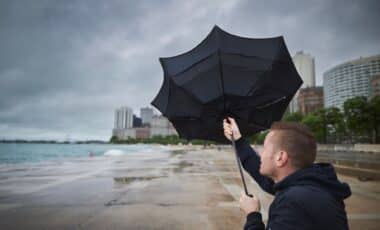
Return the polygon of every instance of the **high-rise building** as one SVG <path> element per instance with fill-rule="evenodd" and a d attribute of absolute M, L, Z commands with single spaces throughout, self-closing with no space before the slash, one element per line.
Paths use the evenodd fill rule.
<path fill-rule="evenodd" d="M 302 84 L 301 88 L 314 87 L 315 87 L 315 64 L 314 57 L 313 57 L 309 54 L 304 53 L 303 51 L 300 51 L 295 54 L 293 58 L 293 62 L 298 72 L 304 83 Z M 289 111 L 292 113 L 297 112 L 299 108 L 298 103 L 297 96 L 298 98 L 298 91 L 289 105 Z"/>
<path fill-rule="evenodd" d="M 346 100 L 358 96 L 363 96 L 367 97 L 367 98 L 371 96 L 371 81 L 375 75 L 380 75 L 380 54 L 375 56 L 367 57 L 361 57 L 358 59 L 342 63 L 332 68 L 325 72 L 323 76 L 324 98 L 324 107 L 337 107 L 343 110 L 343 105 Z"/>
<path fill-rule="evenodd" d="M 142 124 L 144 125 L 145 124 L 150 124 L 152 120 L 153 114 L 154 116 L 153 110 L 152 108 L 146 107 L 145 108 L 141 108 L 140 111 L 140 116 L 142 120 Z"/>
<path fill-rule="evenodd" d="M 323 87 L 319 86 L 320 87 L 313 87 L 303 88 L 299 90 L 299 94 L 297 100 L 298 100 L 299 112 L 306 114 L 314 111 L 320 108 L 323 108 Z"/>
<path fill-rule="evenodd" d="M 133 112 L 131 108 L 124 106 L 126 107 L 122 107 L 115 110 L 115 124 L 114 128 L 119 129 L 132 128 L 133 126 Z"/>
<path fill-rule="evenodd" d="M 295 66 L 304 83 L 303 82 L 302 88 L 313 87 L 315 86 L 315 64 L 314 57 L 313 57 L 309 54 L 304 53 L 303 51 L 300 51 L 296 53 L 292 59 Z"/>
<path fill-rule="evenodd" d="M 136 136 L 135 131 L 134 129 L 133 131 L 133 110 L 130 108 L 125 106 L 119 108 L 115 110 L 115 115 L 114 128 L 112 132 L 112 135 L 117 137 L 117 138 L 121 140 L 126 139 L 130 137 L 134 138 Z"/>

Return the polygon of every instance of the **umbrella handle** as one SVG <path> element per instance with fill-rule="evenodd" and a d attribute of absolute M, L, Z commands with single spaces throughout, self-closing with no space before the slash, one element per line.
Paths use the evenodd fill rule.
<path fill-rule="evenodd" d="M 250 197 L 253 197 L 253 195 L 248 193 L 247 187 L 246 184 L 243 173 L 242 168 L 241 162 L 238 156 L 236 147 L 235 142 L 233 135 L 232 136 L 232 140 L 231 140 L 233 148 L 234 148 L 236 158 L 240 174 L 243 184 L 244 188 L 245 194 Z"/>

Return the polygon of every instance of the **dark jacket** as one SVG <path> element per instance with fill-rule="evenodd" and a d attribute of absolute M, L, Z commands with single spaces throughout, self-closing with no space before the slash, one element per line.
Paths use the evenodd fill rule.
<path fill-rule="evenodd" d="M 348 229 L 347 217 L 343 200 L 350 196 L 351 192 L 349 186 L 345 183 L 338 181 L 335 171 L 332 165 L 325 163 L 314 164 L 310 167 L 298 170 L 285 178 L 276 184 L 269 178 L 264 176 L 259 173 L 260 163 L 260 158 L 245 139 L 241 138 L 236 141 L 236 148 L 244 169 L 253 177 L 263 190 L 275 196 L 269 210 L 267 228 L 269 230 L 285 230 L 289 229 L 296 230 L 300 229 L 305 230 L 333 230 Z M 249 213 L 244 229 L 255 230 L 265 229 L 260 212 Z"/>

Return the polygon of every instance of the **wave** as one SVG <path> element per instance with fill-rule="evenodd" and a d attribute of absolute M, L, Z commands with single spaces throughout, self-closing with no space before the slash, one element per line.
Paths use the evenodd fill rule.
<path fill-rule="evenodd" d="M 116 149 L 110 149 L 112 150 L 108 150 L 102 155 L 107 156 L 121 156 L 126 154 L 124 151 Z"/>

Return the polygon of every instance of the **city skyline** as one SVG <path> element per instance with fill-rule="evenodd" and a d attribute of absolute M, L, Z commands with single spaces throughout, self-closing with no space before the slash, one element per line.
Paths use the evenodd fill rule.
<path fill-rule="evenodd" d="M 138 114 L 138 108 L 149 105 L 161 86 L 163 75 L 158 58 L 186 52 L 199 43 L 215 24 L 232 33 L 246 37 L 270 37 L 283 35 L 292 56 L 302 50 L 315 58 L 316 78 L 316 85 L 322 85 L 322 76 L 323 72 L 341 63 L 364 56 L 372 56 L 380 53 L 380 30 L 376 24 L 380 18 L 377 10 L 380 4 L 378 1 L 327 1 L 309 2 L 289 1 L 281 6 L 275 1 L 193 1 L 184 3 L 165 1 L 158 3 L 154 1 L 133 2 L 71 1 L 58 2 L 42 1 L 25 2 L 5 1 L 0 2 L 0 46 L 2 51 L 0 55 L 0 139 L 63 139 L 69 135 L 73 139 L 95 139 L 108 140 L 114 123 L 114 108 L 126 104 L 132 107 L 133 113 Z"/>
<path fill-rule="evenodd" d="M 154 113 L 153 107 L 140 107 L 140 117 L 134 114 L 131 108 L 126 105 L 119 108 L 115 109 L 114 127 L 112 130 L 112 138 L 115 138 L 119 140 L 126 140 L 129 138 L 140 138 L 144 139 L 149 138 L 156 136 L 178 135 L 171 123 L 167 118 L 160 114 Z M 135 118 L 141 119 L 141 123 L 135 126 L 134 122 L 131 121 Z"/>

